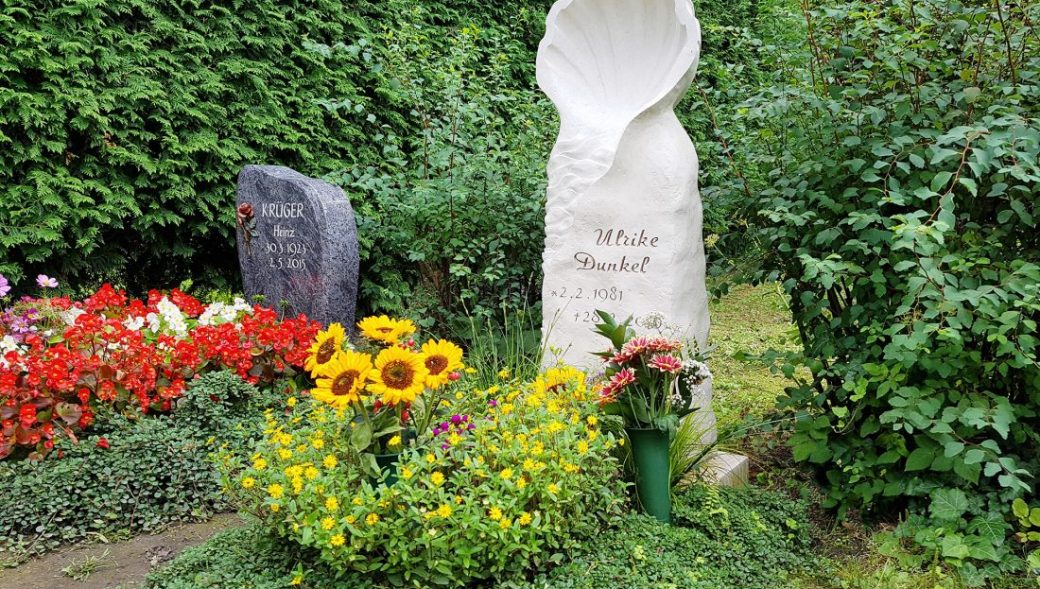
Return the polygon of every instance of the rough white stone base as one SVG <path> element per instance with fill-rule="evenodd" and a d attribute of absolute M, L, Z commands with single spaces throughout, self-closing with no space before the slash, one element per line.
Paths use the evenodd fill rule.
<path fill-rule="evenodd" d="M 718 451 L 709 455 L 703 464 L 701 472 L 703 480 L 711 484 L 732 487 L 740 487 L 746 485 L 749 480 L 749 462 L 746 456 L 728 452 Z"/>

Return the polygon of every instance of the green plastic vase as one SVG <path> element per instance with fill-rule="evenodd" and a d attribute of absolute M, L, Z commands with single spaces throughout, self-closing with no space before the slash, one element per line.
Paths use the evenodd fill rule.
<path fill-rule="evenodd" d="M 664 523 L 671 523 L 670 463 L 669 458 L 669 438 L 668 433 L 657 429 L 626 428 L 636 472 L 636 489 L 638 498 L 644 512 Z"/>

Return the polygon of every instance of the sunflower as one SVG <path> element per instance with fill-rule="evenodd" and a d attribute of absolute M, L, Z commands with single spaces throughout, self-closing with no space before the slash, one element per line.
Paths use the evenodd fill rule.
<path fill-rule="evenodd" d="M 393 345 L 381 351 L 375 361 L 375 369 L 371 378 L 372 382 L 368 387 L 371 392 L 381 395 L 384 403 L 392 405 L 402 402 L 412 402 L 424 389 L 425 381 L 429 373 L 424 363 L 422 355 Z"/>
<path fill-rule="evenodd" d="M 316 377 L 319 369 L 331 361 L 337 352 L 341 351 L 346 335 L 344 328 L 340 323 L 331 323 L 326 330 L 319 332 L 309 350 L 310 354 L 305 363 L 305 368 L 311 372 L 312 377 Z"/>
<path fill-rule="evenodd" d="M 371 316 L 361 320 L 357 325 L 364 336 L 375 341 L 380 341 L 390 345 L 396 344 L 402 337 L 414 333 L 416 329 L 415 325 L 408 319 L 399 320 L 383 315 L 381 316 Z"/>
<path fill-rule="evenodd" d="M 316 386 L 311 392 L 313 398 L 331 405 L 337 408 L 342 408 L 359 400 L 366 384 L 372 373 L 372 363 L 369 355 L 353 351 L 338 351 L 330 361 L 319 368 Z"/>
<path fill-rule="evenodd" d="M 421 349 L 425 366 L 429 373 L 425 383 L 428 388 L 436 389 L 447 383 L 451 372 L 462 369 L 462 364 L 463 350 L 453 343 L 445 340 L 435 341 L 431 340 L 422 345 Z"/>

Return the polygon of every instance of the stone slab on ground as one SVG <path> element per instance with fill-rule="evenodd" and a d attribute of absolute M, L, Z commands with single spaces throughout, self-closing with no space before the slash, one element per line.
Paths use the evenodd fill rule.
<path fill-rule="evenodd" d="M 721 451 L 710 454 L 702 467 L 702 476 L 706 482 L 722 486 L 735 487 L 745 486 L 749 481 L 749 461 L 747 457 L 739 454 Z"/>
<path fill-rule="evenodd" d="M 140 586 L 150 571 L 165 564 L 187 548 L 200 544 L 221 530 L 242 525 L 242 521 L 236 514 L 221 514 L 206 522 L 173 526 L 157 534 L 141 535 L 122 542 L 81 544 L 29 560 L 14 568 L 0 570 L 0 589 L 115 589 L 129 589 Z M 79 567 L 94 558 L 96 566 L 91 573 L 78 581 L 62 571 L 70 567 Z"/>

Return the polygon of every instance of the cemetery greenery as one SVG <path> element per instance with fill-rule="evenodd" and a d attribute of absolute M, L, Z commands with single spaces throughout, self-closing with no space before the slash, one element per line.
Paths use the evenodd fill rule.
<path fill-rule="evenodd" d="M 9 453 L 0 464 L 0 479 L 15 499 L 0 506 L 2 562 L 8 563 L 88 538 L 115 539 L 239 507 L 253 514 L 249 527 L 214 538 L 150 580 L 151 586 L 234 586 L 248 575 L 274 587 L 305 579 L 309 586 L 347 582 L 360 586 L 466 586 L 482 580 L 503 587 L 593 587 L 603 579 L 686 579 L 689 587 L 774 586 L 789 572 L 808 567 L 808 505 L 773 490 L 748 493 L 689 486 L 677 489 L 677 523 L 673 530 L 629 511 L 629 496 L 620 473 L 626 446 L 619 419 L 602 413 L 599 389 L 588 386 L 585 374 L 566 366 L 538 372 L 530 361 L 499 369 L 489 387 L 482 380 L 487 367 L 464 366 L 461 348 L 436 338 L 419 345 L 414 322 L 381 316 L 359 321 L 360 341 L 349 345 L 339 324 L 321 330 L 303 317 L 277 322 L 271 311 L 237 301 L 205 303 L 182 291 L 156 292 L 139 301 L 107 285 L 83 300 L 46 296 L 19 299 L 3 313 L 3 406 Z M 147 355 L 148 374 L 131 371 L 121 354 Z M 662 564 L 650 557 L 668 547 L 669 560 Z M 711 563 L 717 558 L 744 564 L 720 568 Z M 619 563 L 614 556 L 621 546 L 633 557 Z M 44 296 L 53 280 L 41 275 Z M 389 454 L 397 461 L 389 466 L 379 460 Z"/>
<path fill-rule="evenodd" d="M 1040 5 L 1027 2 L 851 2 L 829 3 L 807 12 L 808 54 L 792 58 L 785 85 L 766 89 L 744 106 L 758 132 L 747 139 L 771 143 L 770 153 L 752 159 L 750 178 L 762 181 L 750 203 L 764 248 L 758 279 L 782 281 L 804 346 L 804 354 L 775 357 L 784 372 L 799 379 L 781 402 L 799 417 L 790 441 L 796 458 L 817 470 L 826 493 L 825 505 L 887 521 L 905 512 L 896 535 L 905 545 L 917 547 L 923 567 L 938 558 L 953 566 L 968 585 L 1040 566 L 1030 507 L 1035 503 L 1040 443 L 1040 343 L 1036 336 L 1040 310 L 1040 246 L 1036 230 L 1040 189 L 1040 38 L 1035 34 Z M 805 80 L 792 69 L 804 63 Z"/>
<path fill-rule="evenodd" d="M 343 185 L 358 216 L 362 263 L 361 312 L 404 314 L 460 332 L 468 315 L 494 316 L 502 304 L 538 307 L 543 226 L 544 163 L 556 132 L 553 108 L 534 86 L 534 55 L 550 2 L 403 1 L 293 2 L 253 0 L 236 10 L 181 1 L 129 0 L 20 2 L 7 5 L 0 21 L 0 45 L 13 48 L 0 56 L 0 86 L 13 90 L 0 104 L 0 180 L 6 188 L 0 207 L 0 271 L 17 282 L 45 271 L 87 293 L 105 280 L 137 292 L 175 286 L 189 278 L 202 288 L 235 289 L 233 179 L 246 163 L 280 164 Z M 713 116 L 725 135 L 740 120 L 734 107 L 765 75 L 756 28 L 768 15 L 769 3 L 697 2 L 705 34 L 699 86 L 679 110 L 701 151 L 708 230 L 729 255 L 741 251 L 744 233 L 727 230 L 743 223 L 742 193 L 730 189 L 728 154 L 714 138 Z"/>
<path fill-rule="evenodd" d="M 13 0 L 0 16 L 0 184 L 0 296 L 0 483 L 13 499 L 0 502 L 0 561 L 7 562 L 87 538 L 116 538 L 240 506 L 252 514 L 246 527 L 221 534 L 150 577 L 149 587 L 460 586 L 470 583 L 507 588 L 796 586 L 785 574 L 819 567 L 810 509 L 816 488 L 736 491 L 676 483 L 673 528 L 631 513 L 631 489 L 617 482 L 627 457 L 619 418 L 603 414 L 578 373 L 540 370 L 529 332 L 538 324 L 545 160 L 556 130 L 551 105 L 533 88 L 534 53 L 549 2 L 311 2 L 250 0 L 242 10 L 178 0 Z M 700 150 L 707 244 L 714 272 L 738 270 L 760 282 L 778 281 L 788 297 L 802 348 L 763 354 L 792 384 L 781 398 L 780 426 L 796 461 L 814 475 L 828 509 L 895 528 L 881 537 L 914 582 L 994 585 L 1040 571 L 1038 482 L 1040 255 L 1036 227 L 1040 174 L 1040 5 L 1034 2 L 715 0 L 696 3 L 705 39 L 697 84 L 677 110 Z M 233 180 L 244 163 L 279 163 L 344 186 L 357 213 L 362 252 L 361 311 L 412 319 L 371 318 L 368 342 L 348 351 L 341 332 L 235 299 Z M 470 328 L 504 308 L 522 319 L 487 338 Z M 402 361 L 421 387 L 390 387 L 375 374 Z M 409 343 L 417 326 L 432 334 L 469 333 L 468 341 Z M 221 293 L 205 301 L 172 287 L 187 278 Z M 451 367 L 432 374 L 425 360 L 440 353 Z M 330 337 L 339 356 L 318 361 Z"/>

